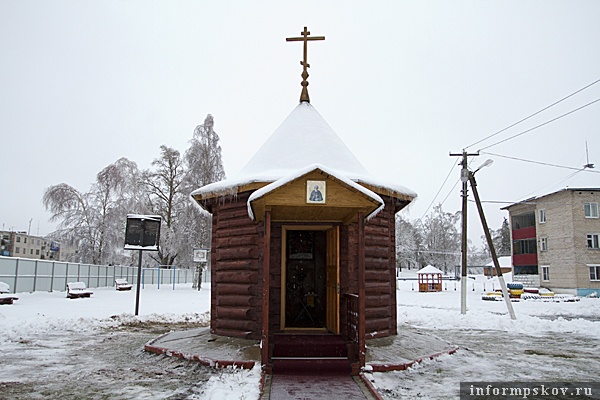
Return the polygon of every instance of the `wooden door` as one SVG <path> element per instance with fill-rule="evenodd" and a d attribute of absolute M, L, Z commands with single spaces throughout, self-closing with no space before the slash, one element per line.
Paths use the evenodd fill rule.
<path fill-rule="evenodd" d="M 326 327 L 331 333 L 339 334 L 339 300 L 340 296 L 339 289 L 339 278 L 340 274 L 339 267 L 339 227 L 334 227 L 326 231 L 326 311 Z"/>

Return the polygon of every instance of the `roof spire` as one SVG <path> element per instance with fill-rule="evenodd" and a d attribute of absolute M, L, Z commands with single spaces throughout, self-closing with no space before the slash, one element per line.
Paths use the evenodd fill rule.
<path fill-rule="evenodd" d="M 325 36 L 317 36 L 309 37 L 310 33 L 307 29 L 307 27 L 304 27 L 304 31 L 301 33 L 302 37 L 286 38 L 286 41 L 304 41 L 304 58 L 300 63 L 303 67 L 302 75 L 303 80 L 301 84 L 302 86 L 302 90 L 300 100 L 302 102 L 306 102 L 310 103 L 307 87 L 308 83 L 307 79 L 309 75 L 307 70 L 310 66 L 307 61 L 307 44 L 309 40 L 325 40 Z"/>

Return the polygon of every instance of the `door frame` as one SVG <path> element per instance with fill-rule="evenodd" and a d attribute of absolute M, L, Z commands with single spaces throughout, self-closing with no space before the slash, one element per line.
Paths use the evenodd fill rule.
<path fill-rule="evenodd" d="M 334 333 L 339 334 L 340 307 L 339 304 L 339 290 L 335 299 L 327 299 L 326 310 L 326 316 L 330 311 L 332 305 L 335 309 L 335 320 L 333 323 L 334 327 L 326 326 L 319 328 L 309 328 L 287 327 L 285 319 L 286 313 L 286 293 L 287 289 L 286 284 L 287 262 L 287 231 L 298 231 L 302 230 L 311 231 L 330 231 L 335 230 L 335 237 L 337 241 L 335 246 L 336 252 L 336 287 L 340 288 L 340 229 L 337 224 L 315 225 L 299 225 L 287 224 L 282 226 L 281 267 L 281 286 L 280 309 L 280 330 L 306 330 L 325 331 L 328 329 Z M 326 243 L 327 252 L 330 248 L 328 243 Z M 327 275 L 324 283 L 327 288 Z M 328 321 L 326 317 L 326 325 L 329 325 Z M 334 304 L 329 304 L 330 301 L 334 301 Z"/>

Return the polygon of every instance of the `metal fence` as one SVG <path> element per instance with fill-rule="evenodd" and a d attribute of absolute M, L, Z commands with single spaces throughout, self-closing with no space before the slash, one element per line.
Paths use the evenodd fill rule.
<path fill-rule="evenodd" d="M 66 291 L 67 282 L 84 282 L 88 288 L 107 287 L 114 286 L 114 280 L 120 278 L 126 279 L 130 283 L 136 284 L 138 267 L 128 266 L 117 266 L 97 265 L 8 257 L 0 256 L 0 281 L 7 283 L 13 293 L 22 292 L 49 291 Z M 160 268 L 142 268 L 142 287 L 146 284 L 153 285 L 174 285 L 180 283 L 191 283 L 194 278 L 194 270 L 171 267 L 170 269 Z"/>

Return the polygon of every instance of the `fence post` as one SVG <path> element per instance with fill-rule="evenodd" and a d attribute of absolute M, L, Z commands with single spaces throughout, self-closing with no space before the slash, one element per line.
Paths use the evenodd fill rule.
<path fill-rule="evenodd" d="M 68 272 L 70 263 L 68 262 L 66 263 L 65 276 L 65 283 L 64 287 L 65 291 L 66 291 L 68 280 L 69 273 Z"/>
<path fill-rule="evenodd" d="M 17 287 L 18 272 L 19 262 L 19 258 L 16 259 L 15 271 L 15 275 L 13 289 L 13 293 L 16 293 Z"/>
<path fill-rule="evenodd" d="M 175 290 L 175 285 L 176 279 L 175 281 L 176 275 L 176 266 L 173 266 L 173 272 L 172 276 L 173 286 L 173 290 Z"/>
<path fill-rule="evenodd" d="M 52 261 L 51 277 L 50 292 L 54 291 L 53 290 L 53 286 L 55 270 L 55 261 Z"/>
<path fill-rule="evenodd" d="M 161 268 L 159 265 L 158 270 L 158 289 L 160 289 L 161 277 Z"/>
<path fill-rule="evenodd" d="M 33 292 L 37 291 L 36 290 L 37 279 L 38 271 L 38 261 L 36 258 L 35 262 L 34 271 Z"/>

